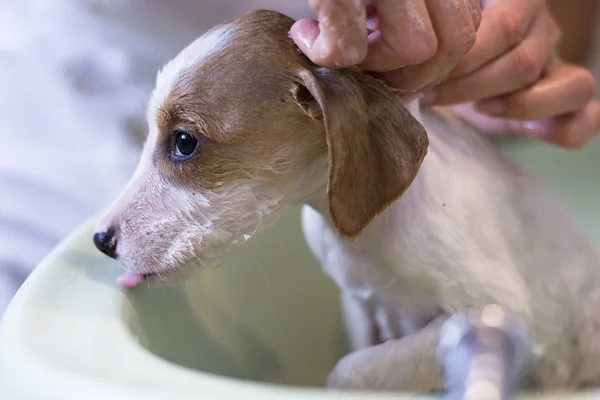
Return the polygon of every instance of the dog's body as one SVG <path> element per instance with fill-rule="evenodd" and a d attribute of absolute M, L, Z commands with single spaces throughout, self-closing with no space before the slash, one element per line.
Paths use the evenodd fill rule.
<path fill-rule="evenodd" d="M 333 71 L 316 67 L 300 54 L 286 34 L 294 21 L 275 12 L 252 12 L 213 29 L 184 50 L 160 73 L 148 111 L 149 135 L 139 167 L 127 189 L 99 226 L 94 241 L 103 252 L 120 260 L 127 271 L 123 282 L 134 285 L 144 278 L 155 282 L 179 280 L 218 260 L 225 252 L 267 226 L 291 205 L 307 203 L 302 219 L 309 246 L 341 289 L 354 352 L 341 361 L 330 377 L 330 386 L 382 389 L 425 390 L 440 389 L 441 381 L 434 355 L 441 323 L 451 312 L 495 302 L 518 314 L 533 340 L 537 382 L 543 388 L 564 388 L 600 384 L 600 339 L 596 338 L 596 328 L 600 326 L 600 257 L 588 238 L 543 187 L 501 156 L 488 141 L 464 123 L 445 118 L 441 112 L 419 110 L 416 102 L 409 105 L 412 117 L 388 88 L 376 79 L 353 70 Z"/>
<path fill-rule="evenodd" d="M 353 387 L 405 388 L 431 390 L 439 384 L 439 375 L 432 374 L 429 381 L 414 374 L 415 364 L 405 362 L 401 352 L 413 351 L 433 363 L 434 351 L 425 334 L 420 349 L 419 331 L 437 318 L 472 307 L 494 303 L 500 304 L 518 314 L 529 329 L 537 366 L 535 379 L 542 388 L 565 388 L 600 382 L 600 265 L 597 250 L 564 209 L 539 182 L 505 159 L 489 141 L 468 125 L 430 109 L 414 113 L 427 130 L 430 143 L 428 153 L 413 184 L 398 200 L 366 227 L 357 242 L 341 239 L 325 215 L 309 206 L 303 209 L 303 225 L 308 244 L 328 274 L 342 288 L 342 300 L 352 347 L 356 350 L 411 334 L 407 347 L 385 345 L 376 365 L 367 363 L 359 353 L 350 355 L 344 363 L 356 362 L 356 368 L 340 365 L 339 376 L 332 376 L 332 384 Z M 368 369 L 379 369 L 379 364 L 396 363 L 387 376 Z"/>

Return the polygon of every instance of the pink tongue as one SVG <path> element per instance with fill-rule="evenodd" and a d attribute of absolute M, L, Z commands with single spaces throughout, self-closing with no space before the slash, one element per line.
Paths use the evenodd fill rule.
<path fill-rule="evenodd" d="M 127 272 L 123 272 L 117 279 L 117 283 L 129 288 L 132 288 L 138 285 L 143 279 L 143 275 L 138 273 Z"/>

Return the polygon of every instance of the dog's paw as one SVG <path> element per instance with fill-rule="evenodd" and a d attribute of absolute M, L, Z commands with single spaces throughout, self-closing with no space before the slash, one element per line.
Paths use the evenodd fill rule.
<path fill-rule="evenodd" d="M 326 387 L 332 389 L 360 390 L 369 389 L 376 389 L 371 381 L 370 383 L 368 369 L 355 354 L 349 354 L 340 360 L 329 374 L 327 378 Z"/>

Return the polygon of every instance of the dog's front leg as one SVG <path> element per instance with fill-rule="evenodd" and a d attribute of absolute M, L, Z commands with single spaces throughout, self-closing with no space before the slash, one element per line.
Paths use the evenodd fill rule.
<path fill-rule="evenodd" d="M 379 333 L 377 328 L 373 306 L 370 300 L 360 298 L 348 291 L 342 290 L 341 299 L 342 309 L 345 329 L 351 351 L 356 351 L 379 343 Z"/>
<path fill-rule="evenodd" d="M 443 316 L 434 320 L 421 330 L 397 340 L 391 340 L 384 343 L 359 350 L 349 354 L 340 360 L 328 377 L 327 384 L 330 388 L 362 390 L 378 390 L 427 392 L 443 389 L 442 372 L 436 360 L 436 349 L 439 339 L 441 327 L 447 317 Z"/>

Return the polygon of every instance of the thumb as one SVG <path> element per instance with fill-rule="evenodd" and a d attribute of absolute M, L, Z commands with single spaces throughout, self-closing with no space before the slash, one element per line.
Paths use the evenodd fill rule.
<path fill-rule="evenodd" d="M 297 21 L 293 24 L 290 30 L 290 36 L 295 43 L 303 53 L 312 60 L 310 55 L 315 41 L 319 35 L 319 31 L 318 22 L 312 19 L 306 18 Z"/>
<path fill-rule="evenodd" d="M 329 23 L 328 27 L 323 31 L 321 30 L 318 22 L 312 19 L 302 19 L 293 24 L 290 30 L 290 36 L 295 43 L 304 54 L 314 63 L 320 66 L 331 68 L 344 68 L 353 66 L 361 62 L 366 57 L 367 49 L 367 31 L 365 23 L 358 29 L 354 25 L 344 26 L 348 32 L 343 29 L 336 27 L 333 21 Z"/>

